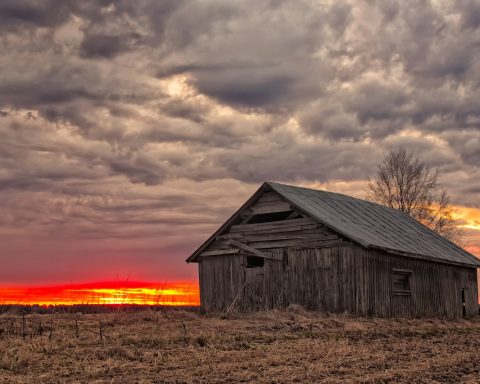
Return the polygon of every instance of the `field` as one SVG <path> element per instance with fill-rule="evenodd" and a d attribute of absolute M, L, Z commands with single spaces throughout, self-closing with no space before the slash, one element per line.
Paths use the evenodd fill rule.
<path fill-rule="evenodd" d="M 480 383 L 480 319 L 449 321 L 436 319 L 410 320 L 361 319 L 344 316 L 325 316 L 294 307 L 284 311 L 271 311 L 247 315 L 233 314 L 226 318 L 182 310 L 127 312 L 120 311 L 100 314 L 29 314 L 25 316 L 14 314 L 0 314 L 0 383 L 234 383 L 238 382 L 273 383 Z"/>

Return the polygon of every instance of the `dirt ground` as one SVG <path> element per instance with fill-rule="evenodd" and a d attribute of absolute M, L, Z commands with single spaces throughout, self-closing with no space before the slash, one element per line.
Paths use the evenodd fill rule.
<path fill-rule="evenodd" d="M 197 314 L 184 311 L 121 313 L 90 315 L 75 314 L 27 315 L 24 322 L 21 315 L 0 315 L 0 383 L 348 383 L 480 383 L 480 319 L 451 321 L 435 319 L 413 320 L 358 319 L 345 316 L 327 316 L 297 308 L 283 311 L 272 311 L 246 315 L 235 314 L 223 319 L 218 316 Z"/>

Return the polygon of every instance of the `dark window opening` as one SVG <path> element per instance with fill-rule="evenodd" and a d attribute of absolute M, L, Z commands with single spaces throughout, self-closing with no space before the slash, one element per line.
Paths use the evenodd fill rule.
<path fill-rule="evenodd" d="M 465 317 L 466 317 L 466 299 L 465 290 L 463 287 L 461 290 L 462 308 L 462 316 Z"/>
<path fill-rule="evenodd" d="M 394 294 L 399 295 L 411 295 L 411 285 L 410 280 L 413 272 L 404 270 L 397 270 L 393 269 L 393 290 Z"/>
<path fill-rule="evenodd" d="M 264 265 L 264 258 L 256 256 L 246 256 L 246 268 L 256 268 L 263 267 Z"/>
<path fill-rule="evenodd" d="M 292 214 L 292 211 L 283 211 L 281 212 L 268 213 L 253 215 L 248 221 L 249 224 L 258 223 L 272 222 L 284 220 L 285 219 Z"/>

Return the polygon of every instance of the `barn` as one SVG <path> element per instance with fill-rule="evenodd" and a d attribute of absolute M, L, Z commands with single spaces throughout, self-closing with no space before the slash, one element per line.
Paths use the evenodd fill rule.
<path fill-rule="evenodd" d="M 477 269 L 480 265 L 479 259 L 419 223 L 408 215 L 394 209 L 341 194 L 269 182 L 265 182 L 242 207 L 188 258 L 187 262 L 198 262 L 201 306 L 207 311 L 219 311 L 234 307 L 247 311 L 286 307 L 291 304 L 299 304 L 307 308 L 330 313 L 348 313 L 362 316 L 403 317 L 437 316 L 450 318 L 471 316 L 478 312 Z"/>

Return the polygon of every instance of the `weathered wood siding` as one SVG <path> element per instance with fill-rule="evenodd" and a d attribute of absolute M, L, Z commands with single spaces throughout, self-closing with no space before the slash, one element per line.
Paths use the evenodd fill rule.
<path fill-rule="evenodd" d="M 221 256 L 214 256 L 202 258 L 199 264 L 200 300 L 203 307 L 208 311 L 215 310 L 222 310 L 231 304 L 236 294 L 238 293 L 245 281 L 245 277 L 243 263 L 244 255 L 227 255 Z"/>
<path fill-rule="evenodd" d="M 228 240 L 236 240 L 257 249 L 268 249 L 284 247 L 315 246 L 323 247 L 334 246 L 339 244 L 348 242 L 339 236 L 311 218 L 297 218 L 295 219 L 287 219 L 282 221 L 253 224 L 248 224 L 234 225 L 225 233 L 219 236 L 201 255 L 224 254 L 222 251 L 231 250 L 231 246 Z"/>
<path fill-rule="evenodd" d="M 427 316 L 462 317 L 461 289 L 465 288 L 466 300 L 466 316 L 474 315 L 478 308 L 477 295 L 476 269 L 459 267 L 388 254 L 374 250 L 368 250 L 356 245 L 326 249 L 310 249 L 288 250 L 288 285 L 287 292 L 289 292 L 288 302 L 300 304 L 327 312 L 347 312 L 360 315 L 387 317 L 410 317 Z M 394 294 L 393 283 L 393 269 L 407 270 L 412 272 L 410 279 L 411 295 Z"/>
<path fill-rule="evenodd" d="M 206 256 L 222 254 L 227 250 L 233 252 L 228 240 L 235 240 L 257 249 L 269 249 L 276 248 L 316 246 L 321 247 L 334 246 L 347 241 L 337 234 L 330 230 L 314 219 L 306 216 L 293 218 L 287 218 L 280 221 L 276 221 L 260 223 L 248 223 L 248 221 L 253 215 L 293 211 L 293 207 L 275 192 L 267 192 L 258 197 L 260 198 L 243 212 L 241 217 L 245 222 L 230 226 L 227 230 L 220 234 L 213 243 L 202 252 L 201 256 Z"/>
<path fill-rule="evenodd" d="M 244 216 L 246 217 L 255 214 L 260 214 L 277 212 L 281 212 L 290 210 L 293 207 L 279 195 L 275 192 L 264 192 L 257 200 L 244 211 Z"/>
<path fill-rule="evenodd" d="M 358 280 L 364 293 L 364 299 L 362 305 L 362 313 L 369 315 L 388 317 L 411 317 L 438 316 L 452 318 L 462 316 L 462 298 L 461 289 L 465 288 L 466 316 L 472 316 L 478 312 L 478 299 L 476 273 L 476 269 L 456 266 L 386 254 L 380 251 L 367 251 L 357 246 L 360 252 L 364 253 L 358 269 L 361 271 Z M 411 296 L 393 295 L 392 269 L 402 269 L 412 271 L 411 282 Z"/>
<path fill-rule="evenodd" d="M 346 312 L 364 316 L 403 317 L 438 316 L 453 318 L 462 316 L 462 304 L 461 289 L 465 288 L 467 317 L 475 314 L 478 309 L 476 270 L 472 268 L 458 267 L 383 253 L 379 251 L 365 249 L 360 246 L 352 244 L 321 248 L 286 248 L 270 249 L 269 252 L 276 260 L 265 259 L 264 266 L 256 268 L 246 268 L 246 255 L 242 253 L 231 255 L 205 257 L 199 262 L 200 274 L 201 302 L 206 310 L 222 310 L 231 304 L 236 296 L 239 295 L 237 305 L 240 309 L 251 310 L 284 307 L 292 303 L 304 305 L 308 308 L 335 313 Z M 410 280 L 411 294 L 407 296 L 395 294 L 393 288 L 393 269 L 412 270 Z"/>

